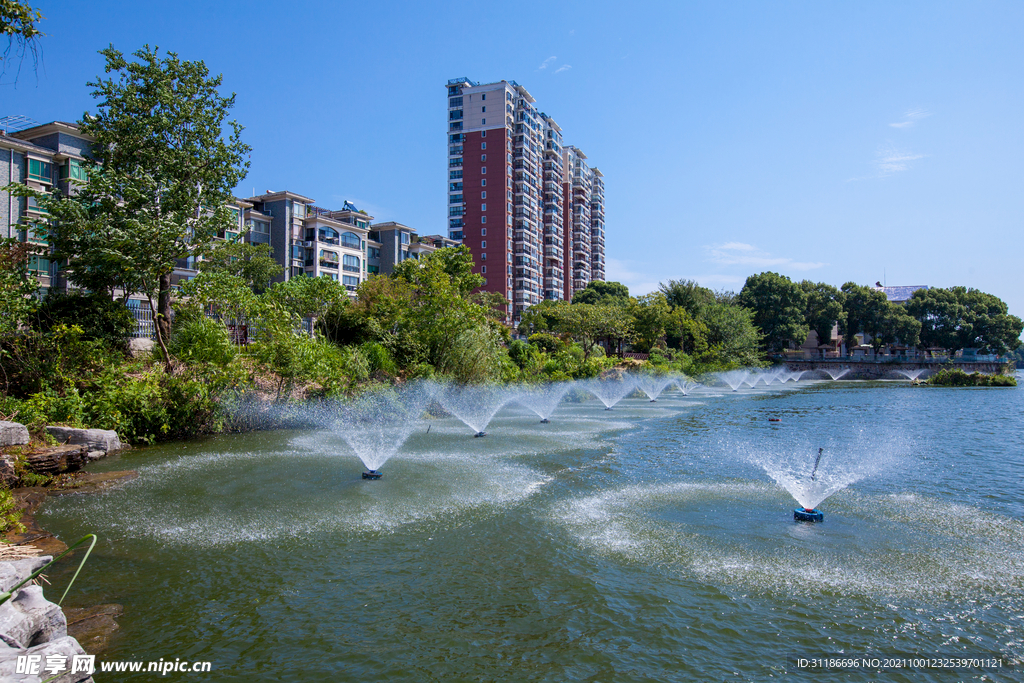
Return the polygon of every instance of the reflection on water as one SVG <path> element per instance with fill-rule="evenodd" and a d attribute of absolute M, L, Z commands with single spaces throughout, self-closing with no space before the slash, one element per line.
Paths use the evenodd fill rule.
<path fill-rule="evenodd" d="M 904 383 L 775 383 L 737 390 L 665 391 L 653 405 L 646 396 L 621 399 L 610 414 L 598 400 L 559 404 L 550 424 L 538 424 L 536 413 L 510 402 L 489 419 L 487 439 L 476 439 L 456 417 L 423 419 L 387 463 L 384 480 L 361 481 L 360 463 L 345 436 L 334 429 L 237 435 L 138 450 L 99 464 L 100 469 L 137 468 L 140 478 L 115 491 L 48 500 L 40 521 L 67 539 L 94 530 L 103 540 L 73 594 L 80 605 L 119 601 L 127 608 L 108 659 L 155 659 L 180 656 L 213 661 L 217 680 L 551 680 L 754 680 L 801 677 L 780 660 L 787 652 L 996 653 L 1019 660 L 1024 654 L 1020 631 L 1024 600 L 1024 512 L 1018 490 L 1024 449 L 1019 390 L 912 389 Z M 790 494 L 763 464 L 806 478 L 818 446 L 826 449 L 819 470 L 825 482 L 843 481 L 824 501 L 825 524 L 794 524 Z M 920 672 L 886 676 L 887 680 L 948 680 Z M 874 672 L 858 672 L 843 680 L 877 680 Z M 989 680 L 1012 680 L 1005 671 L 986 674 Z M 51 578 L 59 590 L 68 576 L 59 571 Z M 980 680 L 983 674 L 963 671 L 957 679 Z"/>

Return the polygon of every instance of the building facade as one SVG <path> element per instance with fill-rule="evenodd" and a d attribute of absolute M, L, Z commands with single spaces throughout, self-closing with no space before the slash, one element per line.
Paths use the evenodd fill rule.
<path fill-rule="evenodd" d="M 449 236 L 471 248 L 477 271 L 486 279 L 483 289 L 502 294 L 509 302 L 507 317 L 515 321 L 524 309 L 541 301 L 567 299 L 593 279 L 604 279 L 604 186 L 600 172 L 587 166 L 582 151 L 563 146 L 562 131 L 554 119 L 541 112 L 529 92 L 513 80 L 479 84 L 462 77 L 447 82 L 448 114 L 448 196 Z M 571 175 L 568 162 L 581 162 L 579 179 Z M 594 213 L 600 214 L 600 226 L 594 225 Z M 592 239 L 595 229 L 600 231 L 600 240 Z"/>

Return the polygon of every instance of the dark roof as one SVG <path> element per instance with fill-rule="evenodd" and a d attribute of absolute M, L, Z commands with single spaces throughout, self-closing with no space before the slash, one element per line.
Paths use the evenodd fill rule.
<path fill-rule="evenodd" d="M 913 285 L 911 286 L 898 286 L 875 288 L 878 291 L 882 291 L 890 302 L 901 302 L 908 301 L 912 296 L 914 292 L 920 289 L 931 289 L 926 285 Z"/>

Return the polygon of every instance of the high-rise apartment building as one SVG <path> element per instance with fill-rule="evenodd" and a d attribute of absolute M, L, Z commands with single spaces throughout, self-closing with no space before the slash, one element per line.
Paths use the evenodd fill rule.
<path fill-rule="evenodd" d="M 569 155 L 563 146 L 561 129 L 553 119 L 540 111 L 529 91 L 512 80 L 481 84 L 461 78 L 448 81 L 448 177 L 449 235 L 471 248 L 477 271 L 485 278 L 484 290 L 501 293 L 510 303 L 507 316 L 516 320 L 524 309 L 545 299 L 571 298 L 573 292 L 604 276 L 603 183 L 600 196 L 601 216 L 599 254 L 591 237 L 594 228 L 591 207 L 596 169 L 584 168 L 581 178 L 587 193 L 580 196 L 579 230 L 573 230 L 569 205 L 577 196 L 566 160 L 587 158 L 577 151 Z M 570 253 L 571 237 L 579 243 L 580 253 Z M 580 263 L 579 279 L 568 265 Z M 594 258 L 599 257 L 600 269 L 593 268 Z"/>

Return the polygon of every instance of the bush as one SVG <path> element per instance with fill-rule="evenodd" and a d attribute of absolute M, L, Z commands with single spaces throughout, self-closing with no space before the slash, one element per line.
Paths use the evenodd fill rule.
<path fill-rule="evenodd" d="M 1016 380 L 1013 376 L 1001 375 L 988 375 L 980 373 L 969 374 L 959 369 L 944 369 L 933 375 L 927 380 L 927 384 L 936 386 L 957 387 L 1017 386 Z"/>
<path fill-rule="evenodd" d="M 398 374 L 398 368 L 391 353 L 381 342 L 370 341 L 362 344 L 359 349 L 367 362 L 370 373 L 383 373 L 390 376 L 394 376 Z"/>
<path fill-rule="evenodd" d="M 43 391 L 52 390 L 61 395 L 90 378 L 105 366 L 122 362 L 121 354 L 111 354 L 103 346 L 102 341 L 86 339 L 82 327 L 59 324 L 46 333 L 30 330 L 14 335 L 10 335 L 0 340 L 0 367 L 4 393 L 21 398 Z"/>
<path fill-rule="evenodd" d="M 556 336 L 546 333 L 536 333 L 527 338 L 530 344 L 548 353 L 555 353 L 564 349 L 566 345 Z"/>
<path fill-rule="evenodd" d="M 168 344 L 168 351 L 181 361 L 188 363 L 208 363 L 222 367 L 228 365 L 237 355 L 237 351 L 230 338 L 228 330 L 221 322 L 202 316 L 194 317 L 190 316 L 182 321 L 176 320 L 176 324 Z"/>
<path fill-rule="evenodd" d="M 82 338 L 89 341 L 98 341 L 111 350 L 126 351 L 128 342 L 135 330 L 135 318 L 124 303 L 98 293 L 84 293 L 79 291 L 63 292 L 51 289 L 45 300 L 39 308 L 33 324 L 34 328 L 46 334 L 58 326 L 78 326 L 82 331 Z"/>
<path fill-rule="evenodd" d="M 12 494 L 6 487 L 0 486 L 0 532 L 5 532 L 12 529 L 22 533 L 26 528 L 19 521 L 22 515 L 21 511 L 17 509 L 17 503 Z"/>

